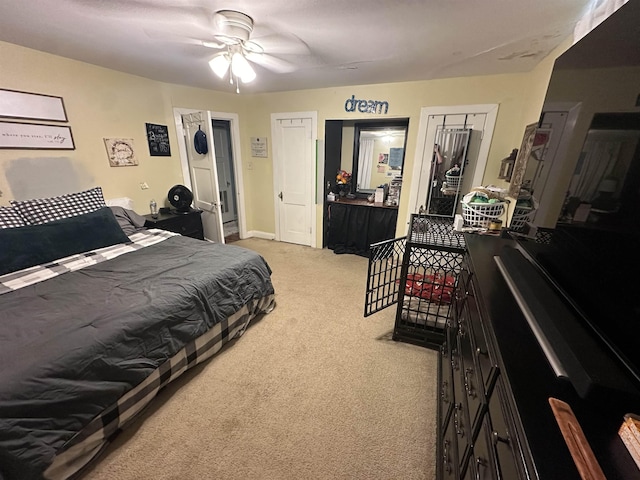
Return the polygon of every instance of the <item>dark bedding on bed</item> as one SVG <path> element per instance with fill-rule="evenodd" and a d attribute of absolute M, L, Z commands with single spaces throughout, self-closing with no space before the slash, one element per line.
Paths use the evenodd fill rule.
<path fill-rule="evenodd" d="M 192 340 L 234 313 L 249 301 L 273 294 L 269 268 L 263 258 L 254 252 L 231 245 L 212 244 L 176 235 L 159 243 L 80 270 L 68 273 L 0 296 L 0 478 L 39 478 L 57 453 L 79 430 Z"/>

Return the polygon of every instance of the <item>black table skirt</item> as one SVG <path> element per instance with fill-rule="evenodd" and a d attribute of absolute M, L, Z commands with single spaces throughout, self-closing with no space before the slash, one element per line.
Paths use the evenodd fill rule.
<path fill-rule="evenodd" d="M 369 257 L 369 245 L 385 240 L 395 238 L 398 209 L 372 206 L 332 203 L 329 207 L 329 225 L 327 243 L 327 247 L 337 254 L 349 253 Z"/>

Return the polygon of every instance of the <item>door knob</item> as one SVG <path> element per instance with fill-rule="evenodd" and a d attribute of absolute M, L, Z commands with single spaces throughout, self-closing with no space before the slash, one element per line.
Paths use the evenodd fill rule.
<path fill-rule="evenodd" d="M 283 194 L 281 191 L 278 196 L 282 202 L 283 199 Z"/>

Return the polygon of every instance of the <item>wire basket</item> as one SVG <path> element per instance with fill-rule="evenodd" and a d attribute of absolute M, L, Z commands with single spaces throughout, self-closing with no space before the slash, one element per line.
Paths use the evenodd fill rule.
<path fill-rule="evenodd" d="M 466 224 L 473 226 L 488 228 L 491 221 L 500 217 L 503 213 L 506 202 L 498 202 L 496 203 L 462 203 L 462 212 L 463 218 Z"/>
<path fill-rule="evenodd" d="M 458 176 L 453 176 L 445 174 L 445 176 L 446 182 L 448 187 L 453 188 L 457 188 L 459 187 L 462 180 L 462 175 Z"/>
<path fill-rule="evenodd" d="M 531 207 L 516 206 L 511 221 L 509 225 L 509 229 L 516 232 L 520 232 L 523 228 L 526 223 L 530 220 L 531 216 L 535 211 L 535 209 Z"/>

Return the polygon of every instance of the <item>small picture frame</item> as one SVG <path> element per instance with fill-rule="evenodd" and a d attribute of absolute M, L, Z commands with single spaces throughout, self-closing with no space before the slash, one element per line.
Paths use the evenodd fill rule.
<path fill-rule="evenodd" d="M 109 163 L 111 167 L 134 166 L 138 166 L 138 161 L 135 155 L 135 151 L 133 139 L 117 138 L 104 138 L 106 148 L 109 159 Z"/>

